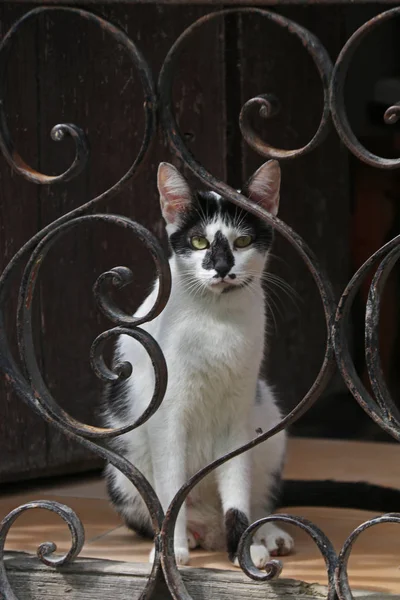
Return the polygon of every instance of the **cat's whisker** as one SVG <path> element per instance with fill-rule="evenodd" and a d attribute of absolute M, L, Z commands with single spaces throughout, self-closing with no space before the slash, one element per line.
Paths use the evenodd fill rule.
<path fill-rule="evenodd" d="M 268 286 L 268 290 L 265 290 L 265 293 L 269 295 L 269 298 L 273 301 L 276 306 L 281 305 L 279 306 L 283 305 L 282 298 L 280 291 L 276 289 L 272 286 Z M 294 299 L 289 296 L 289 298 L 292 302 L 296 311 L 300 310 L 298 305 L 294 300 Z M 283 316 L 281 312 L 279 311 L 281 316 Z"/>
<path fill-rule="evenodd" d="M 266 296 L 272 304 L 274 308 L 278 314 L 281 320 L 282 319 L 283 320 L 284 319 L 284 315 L 279 305 L 276 300 L 276 299 L 272 298 L 274 297 L 270 294 L 266 293 Z"/>
<path fill-rule="evenodd" d="M 301 298 L 297 292 L 290 285 L 286 284 L 278 279 L 275 279 L 271 278 L 268 274 L 262 277 L 262 281 L 265 283 L 268 283 L 275 286 L 283 291 L 287 294 L 293 297 L 296 297 L 297 300 L 300 300 Z"/>
<path fill-rule="evenodd" d="M 263 283 L 270 284 L 269 290 L 276 294 L 276 290 L 274 290 L 272 286 L 274 286 L 280 290 L 288 296 L 295 306 L 298 308 L 295 300 L 302 301 L 300 294 L 289 284 L 283 279 L 277 275 L 272 273 L 266 272 L 265 271 L 261 274 L 255 270 L 249 269 L 245 271 L 237 271 L 236 273 L 237 277 L 245 276 L 252 276 L 260 279 Z"/>
<path fill-rule="evenodd" d="M 246 214 L 242 208 L 239 214 L 239 221 L 235 222 L 235 227 L 239 230 L 246 216 Z"/>
<path fill-rule="evenodd" d="M 274 302 L 272 307 L 271 304 L 272 300 L 266 293 L 265 295 L 261 289 L 252 282 L 248 284 L 249 289 L 256 295 L 263 298 L 267 306 L 269 314 L 271 314 L 272 319 L 274 327 L 274 332 L 277 332 L 277 323 L 273 307 L 279 312 Z M 266 325 L 269 326 L 269 320 L 267 319 Z M 281 318 L 283 316 L 280 314 Z"/>
<path fill-rule="evenodd" d="M 290 268 L 290 264 L 286 260 L 279 256 L 275 254 L 270 251 L 268 254 L 268 257 L 274 260 L 280 261 L 281 263 Z"/>
<path fill-rule="evenodd" d="M 285 280 L 279 276 L 273 273 L 269 272 L 263 272 L 263 277 L 280 284 L 285 288 L 289 290 L 294 295 L 300 299 L 302 299 L 301 298 L 297 291 Z"/>
<path fill-rule="evenodd" d="M 272 279 L 268 277 L 263 277 L 263 281 L 267 286 L 269 292 L 275 294 L 276 297 L 279 298 L 279 291 L 285 294 L 285 296 L 289 298 L 295 307 L 296 309 L 300 311 L 299 302 L 303 300 L 300 295 L 292 288 L 288 284 L 287 286 L 283 285 L 281 281 L 277 281 Z"/>
<path fill-rule="evenodd" d="M 197 291 L 202 287 L 202 283 L 197 280 L 193 280 L 184 285 L 184 290 L 190 294 L 195 296 Z"/>
<path fill-rule="evenodd" d="M 273 296 L 277 299 L 275 300 L 279 302 L 283 304 L 282 300 L 282 296 L 280 292 L 280 290 L 276 289 L 272 286 L 268 286 L 268 292 L 271 298 Z M 286 294 L 286 295 L 291 302 L 296 312 L 300 313 L 301 311 L 299 304 L 291 296 Z"/>
<path fill-rule="evenodd" d="M 200 224 L 203 228 L 205 230 L 208 222 L 201 205 L 199 205 L 195 207 L 195 212 L 199 215 L 200 219 Z"/>
<path fill-rule="evenodd" d="M 271 315 L 274 327 L 273 330 L 276 334 L 278 330 L 277 322 L 274 311 L 274 308 L 276 308 L 276 305 L 271 305 L 271 299 L 266 293 L 265 295 L 265 300 L 268 310 L 268 314 Z M 269 321 L 267 317 L 267 325 Z"/>

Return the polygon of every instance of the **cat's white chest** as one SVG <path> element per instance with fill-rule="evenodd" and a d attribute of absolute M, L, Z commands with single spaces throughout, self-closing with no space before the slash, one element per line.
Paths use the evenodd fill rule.
<path fill-rule="evenodd" d="M 262 326 L 253 324 L 249 315 L 242 316 L 238 315 L 222 318 L 210 317 L 209 313 L 197 313 L 196 318 L 184 314 L 170 331 L 163 348 L 167 361 L 169 373 L 169 387 L 172 394 L 186 395 L 186 403 L 203 405 L 210 402 L 224 404 L 242 387 L 247 377 L 254 379 L 254 367 L 261 358 L 263 341 Z"/>

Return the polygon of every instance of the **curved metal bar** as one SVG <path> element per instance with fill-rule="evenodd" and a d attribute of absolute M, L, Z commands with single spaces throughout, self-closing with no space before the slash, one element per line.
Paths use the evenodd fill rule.
<path fill-rule="evenodd" d="M 75 146 L 75 157 L 73 162 L 65 172 L 56 176 L 50 176 L 44 175 L 29 166 L 15 150 L 7 127 L 5 114 L 3 108 L 5 103 L 0 100 L 0 148 L 7 161 L 13 169 L 25 178 L 38 184 L 49 184 L 69 181 L 81 173 L 85 168 L 89 158 L 89 147 L 84 131 L 74 124 L 59 124 L 53 127 L 51 131 L 51 138 L 55 141 L 62 141 L 66 135 L 73 139 Z M 0 97 L 4 96 L 2 95 L 0 87 Z M 0 58 L 1 56 L 1 47 L 0 49 Z"/>
<path fill-rule="evenodd" d="M 137 326 L 150 321 L 159 315 L 164 308 L 169 297 L 171 285 L 171 275 L 168 261 L 165 260 L 164 254 L 157 241 L 148 231 L 142 227 L 142 235 L 141 240 L 145 243 L 152 254 L 156 264 L 158 277 L 158 290 L 157 297 L 153 306 L 143 317 L 137 317 L 124 313 L 117 305 L 112 297 L 112 288 L 121 289 L 133 281 L 133 275 L 131 271 L 125 267 L 116 267 L 100 275 L 95 284 L 93 289 L 96 300 L 99 307 L 105 316 L 111 321 L 119 325 L 132 326 Z M 135 227 L 141 227 L 136 222 Z"/>
<path fill-rule="evenodd" d="M 46 233 L 72 216 L 77 216 L 87 211 L 100 201 L 108 199 L 120 192 L 136 173 L 145 157 L 156 129 L 156 120 L 157 102 L 152 73 L 147 63 L 133 41 L 120 29 L 109 22 L 90 12 L 77 8 L 58 6 L 42 6 L 31 10 L 15 23 L 4 37 L 0 46 L 0 149 L 11 166 L 20 174 L 28 180 L 38 183 L 50 183 L 69 180 L 84 168 L 88 152 L 87 143 L 82 132 L 77 126 L 70 124 L 60 124 L 53 127 L 51 134 L 53 139 L 57 141 L 61 140 L 66 133 L 74 138 L 77 153 L 73 164 L 64 174 L 53 177 L 39 173 L 26 164 L 15 150 L 11 138 L 6 121 L 4 101 L 4 79 L 11 42 L 18 29 L 28 20 L 41 14 L 57 11 L 76 15 L 100 27 L 112 36 L 116 43 L 122 47 L 138 71 L 143 89 L 144 100 L 143 105 L 145 121 L 145 126 L 141 146 L 136 157 L 126 173 L 111 187 L 91 200 L 56 220 L 37 234 L 17 253 L 16 258 L 33 247 Z"/>
<path fill-rule="evenodd" d="M 324 96 L 323 103 L 323 110 L 318 128 L 311 140 L 304 146 L 296 149 L 288 150 L 276 148 L 264 141 L 253 128 L 251 124 L 251 114 L 258 109 L 259 116 L 265 119 L 269 119 L 277 115 L 279 103 L 273 94 L 265 94 L 252 98 L 245 103 L 240 111 L 239 124 L 241 132 L 248 145 L 260 155 L 266 158 L 274 158 L 280 160 L 292 159 L 310 152 L 324 140 L 329 132 L 331 123 L 330 119 L 329 88 L 333 66 L 329 56 L 319 39 L 306 29 L 278 14 L 265 11 L 257 11 L 288 30 L 292 34 L 296 35 L 310 54 L 318 71 L 322 83 Z"/>
<path fill-rule="evenodd" d="M 58 547 L 52 542 L 46 542 L 38 547 L 37 554 L 41 561 L 48 566 L 61 566 L 73 561 L 79 554 L 83 546 L 85 539 L 84 527 L 80 519 L 72 509 L 65 505 L 55 501 L 40 500 L 27 503 L 15 509 L 4 518 L 0 523 L 0 557 L 4 547 L 6 538 L 9 530 L 19 515 L 28 510 L 39 508 L 49 510 L 60 516 L 67 524 L 71 534 L 71 547 L 65 555 L 57 557 L 52 556 Z"/>
<path fill-rule="evenodd" d="M 239 8 L 222 10 L 207 14 L 196 21 L 183 32 L 171 48 L 163 64 L 159 80 L 159 88 L 161 99 L 160 106 L 165 115 L 171 112 L 171 96 L 169 92 L 170 83 L 174 70 L 170 63 L 175 63 L 185 41 L 191 36 L 193 32 L 205 24 L 218 18 L 233 14 L 254 14 L 267 19 L 283 28 L 289 33 L 297 37 L 310 54 L 319 73 L 323 87 L 324 95 L 324 105 L 320 123 L 314 136 L 306 145 L 298 149 L 286 150 L 273 147 L 262 139 L 252 127 L 250 120 L 250 116 L 255 107 L 262 118 L 272 118 L 277 112 L 277 102 L 273 94 L 264 94 L 248 100 L 241 109 L 239 123 L 242 134 L 247 143 L 262 156 L 281 160 L 293 158 L 308 153 L 324 140 L 329 130 L 330 122 L 329 115 L 330 111 L 329 102 L 329 85 L 332 69 L 332 64 L 329 56 L 321 42 L 309 31 L 292 20 L 273 12 L 256 8 Z M 178 127 L 174 120 L 174 124 L 167 128 L 172 134 L 172 129 Z M 172 117 L 170 113 L 164 120 L 171 121 Z M 181 137 L 180 131 L 176 130 L 177 137 Z"/>
<path fill-rule="evenodd" d="M 83 546 L 85 538 L 84 528 L 81 521 L 74 511 L 67 506 L 54 501 L 39 500 L 24 504 L 15 509 L 4 518 L 0 523 L 0 585 L 1 595 L 4 600 L 17 600 L 8 580 L 4 562 L 4 548 L 8 532 L 15 521 L 21 514 L 28 510 L 39 508 L 49 510 L 60 516 L 67 523 L 71 536 L 71 547 L 67 553 L 61 556 L 52 556 L 57 549 L 57 545 L 52 542 L 46 542 L 41 544 L 37 550 L 37 556 L 45 565 L 56 567 L 62 566 L 71 562 L 78 556 Z"/>
<path fill-rule="evenodd" d="M 173 547 L 175 523 L 180 509 L 191 489 L 209 473 L 225 462 L 270 438 L 303 415 L 320 396 L 332 377 L 335 367 L 331 337 L 331 327 L 335 305 L 331 284 L 318 264 L 314 255 L 299 235 L 287 225 L 250 200 L 210 174 L 197 162 L 185 144 L 172 109 L 172 83 L 178 60 L 182 51 L 183 43 L 193 31 L 214 17 L 241 12 L 247 12 L 264 15 L 292 31 L 292 27 L 297 32 L 296 24 L 274 13 L 258 9 L 234 9 L 216 12 L 201 18 L 182 33 L 170 50 L 163 64 L 160 74 L 158 86 L 160 97 L 163 127 L 167 134 L 173 150 L 203 183 L 240 207 L 254 214 L 267 222 L 287 239 L 299 253 L 313 276 L 321 296 L 327 327 L 327 343 L 324 359 L 320 370 L 311 388 L 299 403 L 278 425 L 239 448 L 216 460 L 199 471 L 178 491 L 166 514 L 161 533 L 162 549 L 162 562 L 166 581 L 175 600 L 191 600 L 177 568 Z"/>
<path fill-rule="evenodd" d="M 52 128 L 51 136 L 54 141 L 61 141 L 67 133 L 75 142 L 76 154 L 73 163 L 63 174 L 55 176 L 49 176 L 41 173 L 26 164 L 14 147 L 7 123 L 4 98 L 5 94 L 5 86 L 6 68 L 10 50 L 16 33 L 25 22 L 41 14 L 51 11 L 65 12 L 76 15 L 100 27 L 111 35 L 126 51 L 138 70 L 142 82 L 144 94 L 144 106 L 146 118 L 146 128 L 142 147 L 135 162 L 129 171 L 122 179 L 126 178 L 129 172 L 135 170 L 137 164 L 141 161 L 143 152 L 149 141 L 149 135 L 154 117 L 155 105 L 155 98 L 150 71 L 146 62 L 130 38 L 120 29 L 95 14 L 84 10 L 59 6 L 47 6 L 35 8 L 27 13 L 13 25 L 4 37 L 0 45 L 0 148 L 10 166 L 26 179 L 39 184 L 49 184 L 68 181 L 79 174 L 85 168 L 89 155 L 87 142 L 83 131 L 74 124 L 59 124 Z"/>
<path fill-rule="evenodd" d="M 392 250 L 400 246 L 400 236 L 397 236 L 377 251 L 359 268 L 346 287 L 340 299 L 332 329 L 333 341 L 338 367 L 347 386 L 355 399 L 369 416 L 383 429 L 400 442 L 400 429 L 394 421 L 387 419 L 366 389 L 357 373 L 350 352 L 348 335 L 350 311 L 356 294 L 369 271 Z"/>
<path fill-rule="evenodd" d="M 152 361 L 155 373 L 155 384 L 153 396 L 146 410 L 135 423 L 119 428 L 101 428 L 87 425 L 79 422 L 58 406 L 49 391 L 41 375 L 34 350 L 31 316 L 32 316 L 32 302 L 36 283 L 43 261 L 51 247 L 63 234 L 80 224 L 98 221 L 119 225 L 133 232 L 152 254 L 160 280 L 158 297 L 154 306 L 145 317 L 139 320 L 141 324 L 159 314 L 166 304 L 170 293 L 171 280 L 169 266 L 157 241 L 146 229 L 124 217 L 97 214 L 82 216 L 69 221 L 47 235 L 38 245 L 32 254 L 25 269 L 21 283 L 18 306 L 17 331 L 21 362 L 29 379 L 36 402 L 45 406 L 48 413 L 64 427 L 78 435 L 95 438 L 110 438 L 130 431 L 144 422 L 157 410 L 164 396 L 167 384 L 167 369 L 164 357 L 157 343 L 147 332 L 138 329 L 116 328 L 99 336 L 92 347 L 91 360 L 97 374 L 104 374 L 104 362 L 101 358 L 101 351 L 106 340 L 119 334 L 129 335 L 141 343 L 147 351 Z M 132 318 L 126 314 L 126 322 L 120 311 L 117 321 L 132 324 Z M 102 296 L 101 291 L 98 287 L 97 292 Z"/>
<path fill-rule="evenodd" d="M 0 336 L 0 361 L 6 380 L 22 400 L 27 404 L 43 419 L 59 429 L 62 433 L 114 466 L 136 487 L 148 509 L 155 537 L 155 556 L 151 572 L 139 600 L 149 600 L 159 577 L 161 568 L 160 551 L 160 533 L 164 515 L 160 502 L 154 490 L 148 481 L 138 469 L 125 458 L 99 442 L 94 442 L 74 433 L 57 420 L 53 419 L 51 414 L 46 410 L 46 406 L 37 401 L 33 395 L 30 387 L 20 372 L 13 359 L 5 337 Z M 5 600 L 17 600 L 9 587 L 5 588 L 9 594 Z M 0 309 L 0 331 L 4 330 L 4 323 L 3 314 Z M 3 557 L 3 551 L 0 546 L 0 561 Z"/>
<path fill-rule="evenodd" d="M 392 398 L 384 378 L 380 359 L 379 348 L 379 324 L 381 299 L 387 279 L 400 256 L 400 246 L 397 246 L 387 254 L 378 267 L 369 290 L 366 308 L 365 327 L 365 355 L 367 368 L 372 388 L 381 411 L 383 418 L 389 422 L 400 431 L 400 412 Z"/>
<path fill-rule="evenodd" d="M 58 142 L 64 139 L 66 135 L 73 139 L 75 146 L 75 157 L 73 162 L 65 172 L 56 176 L 45 175 L 34 169 L 27 164 L 15 149 L 8 126 L 5 107 L 6 69 L 9 55 L 15 35 L 22 25 L 33 16 L 42 11 L 40 8 L 27 13 L 10 28 L 0 43 L 0 148 L 9 165 L 19 174 L 28 180 L 40 184 L 50 184 L 70 180 L 82 172 L 86 165 L 89 157 L 89 146 L 84 131 L 80 128 L 73 124 L 65 123 L 54 126 L 51 131 L 51 139 Z"/>
<path fill-rule="evenodd" d="M 348 578 L 347 568 L 353 545 L 361 533 L 370 527 L 384 523 L 400 523 L 400 514 L 394 513 L 390 513 L 375 518 L 365 522 L 353 531 L 344 543 L 343 547 L 338 556 L 337 565 L 335 572 L 335 583 L 337 594 L 340 600 L 354 600 L 349 583 Z"/>
<path fill-rule="evenodd" d="M 395 169 L 400 167 L 400 158 L 395 159 L 391 159 L 380 157 L 367 150 L 359 141 L 356 137 L 350 125 L 346 112 L 344 98 L 344 89 L 346 77 L 349 65 L 352 58 L 361 41 L 365 38 L 367 34 L 383 23 L 395 17 L 400 15 L 400 7 L 396 7 L 380 14 L 370 20 L 359 28 L 348 40 L 341 51 L 336 61 L 333 71 L 330 92 L 330 103 L 333 121 L 336 129 L 342 141 L 353 154 L 362 161 L 372 166 L 388 169 Z M 399 114 L 399 107 L 397 104 L 388 108 L 384 115 L 384 122 L 391 125 L 397 121 Z"/>
<path fill-rule="evenodd" d="M 76 427 L 68 421 L 70 417 L 59 408 L 51 397 L 43 397 L 34 392 L 12 357 L 8 339 L 5 334 L 4 317 L 4 301 L 9 292 L 11 281 L 9 277 L 0 281 L 0 363 L 6 380 L 20 397 L 44 419 L 60 430 L 66 435 L 114 466 L 127 477 L 139 492 L 149 511 L 155 536 L 156 551 L 152 570 L 141 596 L 143 600 L 150 598 L 161 569 L 159 543 L 161 526 L 164 516 L 160 502 L 154 490 L 142 473 L 127 460 L 102 444 L 91 441 L 85 437 L 113 437 L 114 432 L 97 435 L 94 428 L 92 435 L 82 426 L 83 431 L 79 430 L 79 421 Z M 38 275 L 38 266 L 48 250 L 61 232 L 62 233 L 83 220 L 94 220 L 97 215 L 90 215 L 65 223 L 42 240 L 24 273 L 24 282 L 28 282 L 20 296 L 21 321 L 23 345 L 29 340 L 30 330 L 30 309 L 35 282 Z M 132 427 L 139 426 L 140 422 L 144 422 L 156 409 L 163 397 L 167 379 L 164 359 L 162 353 L 156 354 L 157 345 L 149 341 L 145 332 L 138 333 L 120 328 L 120 333 L 128 333 L 148 345 L 152 353 L 153 365 L 157 360 L 156 375 L 156 389 L 154 397 L 144 413 Z M 138 225 L 122 217 L 115 217 L 111 215 L 99 215 L 100 219 L 107 222 L 116 222 L 138 233 L 139 229 L 145 233 L 147 247 L 155 242 L 150 234 Z M 162 258 L 162 270 L 166 268 L 161 249 L 155 244 L 155 254 Z M 34 354 L 27 359 L 26 365 L 29 372 L 35 361 Z M 164 279 L 164 291 L 168 296 L 169 290 L 168 274 Z M 33 351 L 33 343 L 27 343 L 28 353 Z M 34 373 L 33 381 L 40 381 L 41 375 Z M 6 600 L 16 600 L 12 595 Z M 161 310 L 161 300 L 157 309 Z"/>
<path fill-rule="evenodd" d="M 255 567 L 251 559 L 250 550 L 254 534 L 262 525 L 272 522 L 280 522 L 285 523 L 299 527 L 309 535 L 316 544 L 324 559 L 327 568 L 328 580 L 328 591 L 327 600 L 334 600 L 336 596 L 335 583 L 334 577 L 337 564 L 337 556 L 332 544 L 322 530 L 308 520 L 301 517 L 284 514 L 278 514 L 266 517 L 259 520 L 250 525 L 243 534 L 238 547 L 238 555 L 239 563 L 243 571 L 251 578 L 257 581 L 269 581 L 279 576 L 282 570 L 282 563 L 278 560 L 272 560 L 267 563 L 264 572 Z"/>
<path fill-rule="evenodd" d="M 140 343 L 146 350 L 152 363 L 155 377 L 155 384 L 152 398 L 144 412 L 133 423 L 120 428 L 96 428 L 79 423 L 68 415 L 68 426 L 77 433 L 100 439 L 115 437 L 131 431 L 146 422 L 158 409 L 164 397 L 167 385 L 168 375 L 164 356 L 158 344 L 150 334 L 140 329 L 131 329 L 120 327 L 116 327 L 99 335 L 92 345 L 90 355 L 91 363 L 96 375 L 104 381 L 114 381 L 118 379 L 127 379 L 132 374 L 132 365 L 128 362 L 124 362 L 115 366 L 113 372 L 106 366 L 103 356 L 103 351 L 106 342 L 110 339 L 125 335 L 131 337 Z M 66 417 L 65 412 L 62 416 L 63 421 Z M 56 405 L 56 411 L 60 408 Z"/>

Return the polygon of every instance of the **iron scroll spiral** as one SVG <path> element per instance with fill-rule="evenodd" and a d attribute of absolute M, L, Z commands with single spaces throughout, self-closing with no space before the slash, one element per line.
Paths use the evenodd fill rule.
<path fill-rule="evenodd" d="M 353 546 L 360 534 L 366 530 L 377 525 L 388 523 L 393 523 L 400 524 L 400 514 L 396 513 L 390 513 L 388 514 L 379 516 L 363 523 L 352 532 L 345 542 L 339 554 L 335 571 L 335 585 L 338 596 L 340 600 L 354 600 L 349 583 L 347 569 L 349 560 Z"/>
<path fill-rule="evenodd" d="M 382 372 L 379 355 L 379 323 L 380 301 L 386 280 L 399 257 L 400 236 L 397 236 L 374 253 L 355 273 L 341 296 L 337 310 L 333 327 L 334 346 L 338 367 L 349 390 L 360 405 L 371 418 L 383 429 L 400 442 L 400 411 L 391 397 Z M 351 128 L 345 108 L 344 99 L 344 86 L 350 61 L 362 40 L 375 28 L 391 19 L 400 16 L 400 9 L 396 7 L 380 14 L 370 20 L 358 29 L 347 42 L 340 53 L 335 65 L 332 76 L 330 95 L 332 115 L 336 129 L 348 149 L 359 159 L 372 166 L 387 169 L 394 169 L 400 167 L 400 159 L 387 159 L 371 153 L 358 141 Z M 365 319 L 365 355 L 369 377 L 375 400 L 364 386 L 356 371 L 349 347 L 348 329 L 351 306 L 362 283 L 372 269 L 377 269 L 369 291 Z M 383 118 L 386 124 L 392 124 L 397 121 L 399 114 L 399 103 L 386 109 Z"/>
<path fill-rule="evenodd" d="M 352 395 L 368 415 L 383 429 L 400 442 L 400 419 L 399 410 L 391 398 L 384 380 L 379 358 L 379 318 L 380 300 L 386 279 L 399 257 L 400 241 L 400 236 L 397 236 L 372 255 L 358 270 L 348 284 L 340 299 L 333 326 L 333 338 L 338 367 L 347 386 Z M 356 295 L 364 279 L 379 263 L 379 265 L 369 290 L 366 312 L 365 327 L 365 354 L 369 376 L 376 400 L 371 395 L 366 389 L 357 373 L 351 354 L 348 335 L 350 312 Z"/>
<path fill-rule="evenodd" d="M 66 506 L 57 502 L 51 502 L 44 500 L 27 503 L 15 509 L 4 518 L 0 523 L 0 595 L 7 600 L 17 600 L 8 580 L 4 563 L 4 548 L 8 532 L 15 521 L 20 515 L 28 510 L 39 508 L 46 509 L 59 515 L 65 522 L 70 530 L 71 538 L 71 546 L 69 550 L 65 555 L 55 557 L 53 554 L 57 548 L 53 542 L 46 542 L 41 544 L 37 550 L 37 555 L 40 560 L 48 566 L 59 567 L 67 564 L 75 559 L 79 554 L 83 546 L 85 537 L 82 523 L 76 513 Z"/>
<path fill-rule="evenodd" d="M 75 159 L 69 168 L 62 174 L 55 176 L 46 175 L 27 165 L 15 149 L 7 123 L 5 105 L 5 84 L 7 63 L 13 40 L 18 31 L 24 23 L 44 13 L 59 12 L 73 14 L 90 22 L 107 32 L 126 53 L 138 71 L 143 89 L 144 97 L 145 130 L 141 147 L 135 160 L 127 172 L 120 181 L 98 197 L 92 200 L 91 204 L 98 200 L 108 198 L 118 192 L 122 187 L 136 172 L 143 159 L 153 135 L 156 106 L 156 100 L 152 76 L 148 65 L 132 40 L 119 28 L 91 12 L 76 8 L 57 6 L 45 6 L 36 8 L 28 12 L 12 26 L 3 39 L 0 45 L 0 148 L 7 161 L 14 170 L 28 180 L 38 184 L 51 184 L 68 181 L 75 177 L 84 169 L 89 157 L 89 149 L 85 135 L 81 128 L 73 124 L 66 123 L 55 125 L 51 131 L 51 136 L 54 141 L 62 141 L 66 135 L 71 137 L 75 144 Z M 86 204 L 79 209 L 86 208 Z"/>
<path fill-rule="evenodd" d="M 361 41 L 373 30 L 381 24 L 391 19 L 400 15 L 400 7 L 396 7 L 380 14 L 370 20 L 360 27 L 349 39 L 341 51 L 336 61 L 332 76 L 330 91 L 330 98 L 331 112 L 335 127 L 341 139 L 348 149 L 358 158 L 362 161 L 372 166 L 387 169 L 395 169 L 400 167 L 400 158 L 394 159 L 383 158 L 372 153 L 363 146 L 356 137 L 350 125 L 345 107 L 344 96 L 344 88 L 348 69 L 352 58 Z M 398 103 L 386 109 L 383 119 L 386 124 L 394 124 L 398 119 L 400 115 L 400 107 Z"/>
<path fill-rule="evenodd" d="M 269 581 L 279 576 L 282 569 L 280 561 L 275 560 L 271 560 L 267 566 L 266 572 L 262 572 L 253 565 L 250 554 L 250 548 L 253 537 L 258 528 L 267 523 L 278 522 L 294 525 L 300 528 L 307 533 L 315 543 L 324 559 L 327 568 L 328 580 L 328 587 L 327 600 L 334 600 L 336 596 L 335 583 L 334 577 L 337 564 L 337 556 L 332 544 L 325 534 L 316 526 L 308 520 L 301 517 L 295 517 L 291 515 L 279 514 L 263 518 L 250 525 L 244 533 L 241 539 L 238 550 L 238 556 L 241 568 L 251 578 L 257 581 Z"/>
<path fill-rule="evenodd" d="M 63 224 L 49 234 L 37 245 L 26 266 L 21 283 L 18 308 L 17 330 L 21 362 L 28 377 L 36 400 L 41 403 L 49 414 L 71 432 L 89 438 L 102 439 L 114 437 L 131 431 L 147 420 L 158 408 L 164 396 L 167 384 L 167 370 L 164 357 L 157 343 L 145 330 L 140 329 L 136 323 L 145 323 L 161 312 L 168 300 L 171 284 L 169 266 L 159 245 L 146 229 L 124 217 L 97 214 L 78 217 Z M 91 360 L 96 374 L 103 375 L 102 379 L 115 380 L 115 374 L 104 368 L 104 360 L 101 352 L 105 341 L 123 334 L 134 338 L 144 346 L 152 360 L 155 374 L 155 386 L 153 396 L 146 410 L 135 423 L 119 428 L 102 428 L 86 425 L 77 421 L 60 408 L 51 395 L 40 373 L 33 347 L 32 318 L 32 301 L 38 276 L 45 257 L 51 246 L 66 232 L 79 224 L 90 223 L 94 220 L 121 226 L 129 230 L 143 242 L 154 258 L 160 281 L 158 297 L 153 307 L 143 318 L 133 321 L 130 315 L 123 316 L 122 310 L 118 312 L 114 319 L 118 324 L 126 327 L 118 327 L 100 335 L 93 344 L 91 352 Z M 113 317 L 113 313 L 106 309 L 106 316 Z M 117 377 L 122 378 L 124 373 L 118 372 Z M 115 272 L 117 285 L 121 284 Z M 101 299 L 101 307 L 106 303 Z M 102 298 L 102 293 L 97 296 Z"/>
<path fill-rule="evenodd" d="M 148 150 L 155 133 L 157 102 L 152 73 L 146 61 L 133 41 L 118 27 L 91 12 L 81 9 L 59 6 L 42 6 L 29 11 L 14 24 L 4 37 L 0 45 L 0 148 L 7 161 L 14 170 L 28 180 L 38 184 L 51 184 L 68 181 L 77 176 L 86 166 L 89 156 L 88 142 L 82 129 L 74 124 L 56 124 L 51 131 L 51 136 L 54 141 L 61 141 L 67 134 L 74 140 L 76 152 L 72 165 L 62 175 L 52 176 L 41 173 L 26 163 L 16 150 L 7 123 L 5 105 L 6 73 L 8 60 L 14 38 L 24 23 L 41 15 L 55 12 L 68 13 L 84 19 L 107 32 L 126 54 L 136 69 L 140 78 L 144 97 L 143 103 L 145 127 L 141 146 L 136 157 L 128 170 L 117 183 L 98 196 L 63 217 L 70 218 L 72 214 L 76 216 L 86 211 L 98 202 L 115 196 L 136 173 Z M 56 220 L 49 227 L 53 226 L 60 221 Z M 47 231 L 46 227 L 40 233 Z"/>

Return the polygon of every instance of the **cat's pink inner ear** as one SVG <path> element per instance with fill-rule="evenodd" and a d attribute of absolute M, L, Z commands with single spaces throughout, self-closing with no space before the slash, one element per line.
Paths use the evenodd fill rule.
<path fill-rule="evenodd" d="M 278 161 L 274 160 L 270 160 L 262 165 L 252 176 L 244 187 L 243 192 L 251 199 L 265 208 L 267 211 L 276 216 L 278 212 L 280 195 L 280 191 L 281 173 Z"/>
<path fill-rule="evenodd" d="M 160 163 L 158 171 L 158 188 L 160 196 L 160 202 L 163 216 L 167 223 L 172 224 L 177 223 L 182 216 L 188 209 L 191 203 L 191 194 L 190 189 L 185 179 L 174 166 L 168 163 Z"/>

